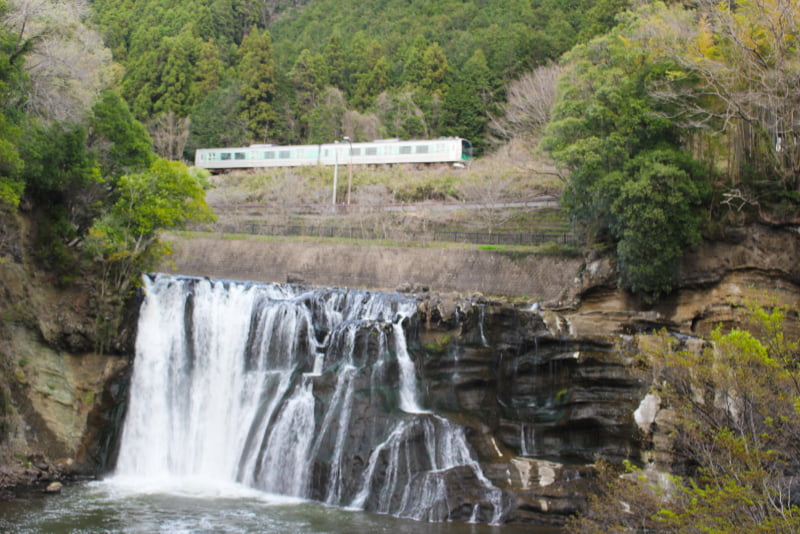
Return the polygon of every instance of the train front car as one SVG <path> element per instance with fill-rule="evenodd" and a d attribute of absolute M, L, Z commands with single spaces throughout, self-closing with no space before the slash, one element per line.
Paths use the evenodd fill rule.
<path fill-rule="evenodd" d="M 461 160 L 467 162 L 471 161 L 473 157 L 473 148 L 469 140 L 464 139 L 460 139 L 461 143 Z"/>

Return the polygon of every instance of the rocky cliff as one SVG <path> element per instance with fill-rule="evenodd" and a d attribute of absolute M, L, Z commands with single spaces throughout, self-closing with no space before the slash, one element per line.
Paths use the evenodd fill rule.
<path fill-rule="evenodd" d="M 420 325 L 420 345 L 417 359 L 431 406 L 445 412 L 457 414 L 472 430 L 473 445 L 481 452 L 486 471 L 494 483 L 518 496 L 508 520 L 555 524 L 582 507 L 593 482 L 589 465 L 599 458 L 624 459 L 670 468 L 672 460 L 669 435 L 671 412 L 649 396 L 646 375 L 639 370 L 636 347 L 649 341 L 650 334 L 663 328 L 687 341 L 701 338 L 717 325 L 742 325 L 748 303 L 787 305 L 795 310 L 787 336 L 800 337 L 797 306 L 800 301 L 800 269 L 797 264 L 799 237 L 796 230 L 753 227 L 730 234 L 725 242 L 707 243 L 688 254 L 681 268 L 680 289 L 669 298 L 650 306 L 616 287 L 613 265 L 606 257 L 589 260 L 559 298 L 523 307 L 496 300 L 429 295 L 420 302 L 426 321 Z"/>
<path fill-rule="evenodd" d="M 665 412 L 647 400 L 648 386 L 627 350 L 660 327 L 685 336 L 702 336 L 717 324 L 737 324 L 747 301 L 774 302 L 796 306 L 800 299 L 800 268 L 797 264 L 800 236 L 796 229 L 754 227 L 730 233 L 723 241 L 705 244 L 688 255 L 681 269 L 681 288 L 670 297 L 650 306 L 616 287 L 613 265 L 607 258 L 589 258 L 583 263 L 553 263 L 554 281 L 538 297 L 507 299 L 429 291 L 420 293 L 415 342 L 410 348 L 420 375 L 427 405 L 466 425 L 472 443 L 491 482 L 514 496 L 505 520 L 559 525 L 567 515 L 580 509 L 593 482 L 591 464 L 597 457 L 644 459 L 641 451 L 654 446 L 667 462 L 669 450 Z M 1 394 L 4 481 L 53 479 L 62 469 L 94 471 L 104 463 L 102 453 L 123 395 L 129 362 L 123 351 L 111 356 L 95 353 L 99 318 L 87 298 L 87 287 L 58 288 L 29 265 L 23 252 L 6 237 L 1 265 L 3 325 Z M 433 268 L 411 249 L 386 261 L 412 285 L 432 271 L 445 271 L 439 261 Z M 503 273 L 479 268 L 479 280 Z M 326 254 L 307 252 L 308 273 L 313 271 L 312 258 Z M 195 260 L 193 274 L 203 274 L 202 259 Z M 482 287 L 477 280 L 471 288 L 478 292 Z M 269 253 L 257 260 L 269 264 Z"/>
<path fill-rule="evenodd" d="M 101 355 L 96 349 L 101 343 L 101 331 L 108 318 L 99 315 L 88 280 L 57 284 L 52 276 L 37 269 L 31 260 L 25 244 L 30 242 L 26 219 L 3 214 L 0 226 L 0 335 L 0 487 L 44 483 L 81 472 L 91 473 L 104 463 L 102 442 L 107 440 L 115 405 L 119 406 L 128 360 L 123 349 Z"/>

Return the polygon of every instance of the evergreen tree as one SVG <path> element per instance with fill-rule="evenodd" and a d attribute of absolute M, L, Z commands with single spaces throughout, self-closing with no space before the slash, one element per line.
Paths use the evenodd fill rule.
<path fill-rule="evenodd" d="M 357 76 L 357 82 L 351 102 L 354 107 L 358 109 L 365 109 L 371 105 L 376 97 L 388 88 L 389 82 L 389 67 L 385 57 L 380 56 L 370 70 Z"/>
<path fill-rule="evenodd" d="M 427 45 L 425 38 L 421 35 L 417 35 L 405 52 L 403 60 L 402 83 L 409 89 L 421 87 L 425 76 L 426 67 L 424 58 Z"/>
<path fill-rule="evenodd" d="M 195 78 L 197 101 L 198 103 L 205 99 L 209 94 L 219 88 L 222 82 L 225 70 L 225 66 L 220 57 L 219 50 L 216 46 L 209 42 L 203 42 L 200 47 L 198 55 L 198 60 L 195 66 Z"/>
<path fill-rule="evenodd" d="M 134 115 L 141 120 L 146 120 L 154 115 L 171 111 L 182 117 L 187 116 L 200 97 L 200 89 L 209 89 L 219 77 L 220 66 L 218 60 L 214 61 L 214 50 L 196 36 L 196 28 L 190 23 L 175 37 L 166 37 L 160 41 L 157 47 L 144 53 L 132 63 L 123 85 L 123 93 L 132 104 Z"/>
<path fill-rule="evenodd" d="M 265 142 L 273 137 L 271 129 L 276 119 L 276 113 L 273 106 L 277 91 L 276 70 L 272 55 L 272 46 L 270 34 L 265 31 L 260 31 L 254 28 L 244 40 L 240 49 L 240 61 L 238 67 L 239 78 L 241 82 L 242 108 L 242 116 L 246 123 L 251 139 Z"/>
<path fill-rule="evenodd" d="M 488 120 L 484 113 L 479 91 L 470 80 L 461 79 L 450 84 L 443 101 L 442 128 L 444 135 L 460 137 L 472 140 L 473 145 L 479 154 L 482 147 L 481 141 L 485 126 Z"/>
<path fill-rule="evenodd" d="M 433 42 L 425 51 L 422 58 L 423 64 L 423 74 L 419 84 L 423 89 L 432 94 L 442 94 L 447 91 L 446 80 L 450 70 L 449 63 L 441 47 L 438 42 Z"/>
<path fill-rule="evenodd" d="M 333 87 L 336 87 L 344 91 L 346 87 L 345 83 L 347 74 L 347 70 L 344 52 L 343 39 L 340 33 L 335 31 L 328 40 L 323 52 L 323 62 L 326 66 L 328 77 L 327 84 Z"/>
<path fill-rule="evenodd" d="M 298 133 L 304 140 L 308 134 L 309 116 L 318 103 L 319 95 L 325 84 L 327 76 L 324 68 L 322 56 L 313 54 L 306 49 L 301 53 L 290 74 L 294 91 L 296 106 L 296 115 L 299 122 Z"/>
<path fill-rule="evenodd" d="M 129 172 L 137 172 L 149 167 L 156 157 L 152 149 L 152 142 L 144 126 L 134 118 L 128 106 L 115 90 L 106 90 L 101 93 L 93 108 L 89 124 L 90 128 L 87 142 L 89 147 L 97 154 L 104 176 L 116 177 Z"/>
<path fill-rule="evenodd" d="M 165 39 L 162 46 L 162 53 L 158 64 L 161 69 L 152 110 L 156 114 L 172 111 L 182 117 L 187 116 L 199 97 L 195 82 L 196 74 L 196 67 L 203 45 L 202 41 L 193 34 L 193 28 L 188 27 L 176 37 Z"/>
<path fill-rule="evenodd" d="M 486 113 L 487 101 L 491 100 L 492 90 L 490 73 L 482 50 L 478 49 L 466 63 L 462 72 L 449 86 L 442 105 L 442 130 L 445 135 L 461 137 L 471 140 L 476 153 L 480 154 L 485 146 L 484 138 L 488 117 Z"/>
<path fill-rule="evenodd" d="M 202 148 L 225 147 L 241 146 L 246 144 L 247 136 L 246 124 L 241 116 L 241 97 L 238 82 L 227 81 L 223 86 L 209 94 L 194 110 L 190 116 L 190 132 L 186 145 L 184 155 L 185 159 L 193 162 L 195 150 Z"/>
<path fill-rule="evenodd" d="M 383 55 L 380 43 L 375 39 L 371 38 L 364 32 L 357 32 L 351 40 L 345 58 L 345 92 L 351 104 L 360 109 L 364 109 L 372 103 L 369 101 L 370 85 L 374 77 L 370 75 Z M 361 83 L 359 98 L 355 97 Z M 359 105 L 353 104 L 356 99 Z"/>
<path fill-rule="evenodd" d="M 309 143 L 328 143 L 343 137 L 342 124 L 344 116 L 347 110 L 346 103 L 343 95 L 339 89 L 330 87 L 325 90 L 321 96 L 319 104 L 313 109 L 310 115 L 309 132 Z"/>

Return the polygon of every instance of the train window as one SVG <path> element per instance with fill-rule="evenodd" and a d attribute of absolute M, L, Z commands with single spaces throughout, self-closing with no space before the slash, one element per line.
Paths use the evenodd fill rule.
<path fill-rule="evenodd" d="M 279 152 L 279 158 L 282 159 L 288 159 L 292 156 L 291 155 L 290 151 L 286 150 Z"/>
<path fill-rule="evenodd" d="M 438 153 L 442 153 L 446 151 L 445 149 L 445 145 L 441 143 L 437 143 L 435 146 L 435 151 Z"/>
<path fill-rule="evenodd" d="M 245 160 L 246 158 L 246 154 L 243 152 L 236 152 L 234 155 L 234 159 L 239 160 Z"/>
<path fill-rule="evenodd" d="M 368 147 L 366 148 L 365 149 L 365 155 L 368 156 L 373 156 L 377 155 L 377 147 Z"/>
<path fill-rule="evenodd" d="M 412 147 L 410 146 L 400 146 L 399 151 L 400 154 L 411 154 L 412 152 Z"/>
<path fill-rule="evenodd" d="M 267 151 L 263 153 L 263 158 L 266 159 L 275 159 L 275 152 L 273 151 Z"/>
<path fill-rule="evenodd" d="M 231 153 L 223 153 L 221 154 L 220 155 L 220 159 L 224 161 L 227 160 L 231 160 Z"/>
<path fill-rule="evenodd" d="M 418 154 L 427 154 L 429 151 L 429 146 L 427 145 L 417 145 L 416 148 L 415 152 Z"/>
<path fill-rule="evenodd" d="M 351 151 L 351 156 L 360 156 L 361 154 L 361 149 L 359 148 L 352 148 Z"/>

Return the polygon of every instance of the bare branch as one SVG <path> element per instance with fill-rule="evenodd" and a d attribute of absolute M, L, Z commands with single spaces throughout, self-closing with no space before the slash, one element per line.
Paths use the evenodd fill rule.
<path fill-rule="evenodd" d="M 87 25 L 90 9 L 86 1 L 17 0 L 10 2 L 10 8 L 2 22 L 18 36 L 18 47 L 31 49 L 25 51 L 25 68 L 29 76 L 28 96 L 26 102 L 27 110 L 45 120 L 70 121 L 81 121 L 101 90 L 109 84 L 117 74 L 109 50 L 105 48 L 100 34 Z"/>
<path fill-rule="evenodd" d="M 492 117 L 489 125 L 491 130 L 499 137 L 503 139 L 540 134 L 549 121 L 551 112 L 556 100 L 556 88 L 563 69 L 560 65 L 552 64 L 537 69 L 524 75 L 510 84 L 507 90 L 507 102 L 503 106 L 503 117 Z"/>

